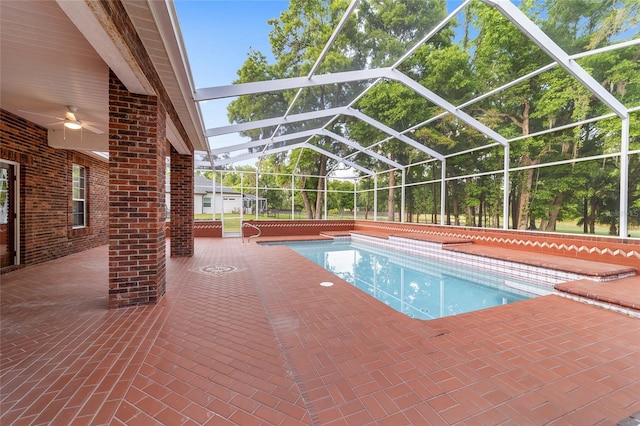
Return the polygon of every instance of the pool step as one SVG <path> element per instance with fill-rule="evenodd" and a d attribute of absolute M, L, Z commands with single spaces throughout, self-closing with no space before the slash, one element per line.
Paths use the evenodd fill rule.
<path fill-rule="evenodd" d="M 351 236 L 350 231 L 346 230 L 348 231 L 324 231 L 320 232 L 320 236 L 335 238 L 342 238 L 349 237 Z"/>
<path fill-rule="evenodd" d="M 432 234 L 393 232 L 365 231 L 350 231 L 351 234 L 360 235 L 377 238 L 386 239 L 394 238 L 412 240 L 440 244 L 441 246 L 460 245 L 470 245 L 474 242 L 470 239 Z"/>
<path fill-rule="evenodd" d="M 459 253 L 463 253 L 491 259 L 496 259 L 537 267 L 581 275 L 595 281 L 609 281 L 637 274 L 635 268 L 620 265 L 573 258 L 529 251 L 474 244 L 469 246 L 443 247 L 445 249 Z"/>
<path fill-rule="evenodd" d="M 610 305 L 619 306 L 622 312 L 635 317 L 640 317 L 640 276 L 636 275 L 612 281 L 601 282 L 585 279 L 561 283 L 554 285 L 555 289 L 571 298 L 575 298 L 579 301 L 589 303 L 597 304 L 606 308 Z"/>

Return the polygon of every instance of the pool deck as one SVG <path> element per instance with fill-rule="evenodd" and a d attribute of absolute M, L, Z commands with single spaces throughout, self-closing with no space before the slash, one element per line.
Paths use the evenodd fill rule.
<path fill-rule="evenodd" d="M 284 247 L 243 244 L 240 239 L 198 238 L 193 258 L 167 258 L 167 294 L 157 305 L 107 310 L 108 250 L 105 246 L 1 275 L 0 424 L 226 425 L 450 424 L 469 425 L 511 424 L 606 425 L 627 422 L 640 412 L 640 319 L 552 295 L 429 322 L 408 318 Z M 630 284 L 629 298 L 639 298 L 636 280 Z M 322 280 L 336 283 L 331 288 L 318 285 Z M 598 284 L 611 291 L 611 282 Z"/>

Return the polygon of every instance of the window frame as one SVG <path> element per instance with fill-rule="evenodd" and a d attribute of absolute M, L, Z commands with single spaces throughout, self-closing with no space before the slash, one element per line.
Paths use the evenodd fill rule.
<path fill-rule="evenodd" d="M 88 223 L 87 216 L 87 167 L 77 164 L 73 164 L 72 169 L 71 197 L 72 199 L 72 229 L 79 229 L 86 228 Z M 82 224 L 76 223 L 76 218 L 81 217 Z M 80 209 L 75 206 L 81 206 L 81 214 L 79 214 Z M 75 173 L 77 169 L 79 173 Z"/>

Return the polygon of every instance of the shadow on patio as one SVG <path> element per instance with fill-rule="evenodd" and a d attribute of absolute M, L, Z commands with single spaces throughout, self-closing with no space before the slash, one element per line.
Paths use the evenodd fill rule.
<path fill-rule="evenodd" d="M 198 238 L 194 258 L 167 258 L 167 294 L 158 305 L 107 311 L 107 246 L 9 273 L 1 277 L 2 398 L 0 407 L 2 424 L 244 424 L 505 424 L 615 424 L 640 410 L 640 321 L 634 318 L 555 296 L 548 296 L 463 315 L 425 322 L 406 317 L 283 247 L 243 246 L 239 240 Z M 320 281 L 335 281 L 334 287 L 320 287 Z"/>

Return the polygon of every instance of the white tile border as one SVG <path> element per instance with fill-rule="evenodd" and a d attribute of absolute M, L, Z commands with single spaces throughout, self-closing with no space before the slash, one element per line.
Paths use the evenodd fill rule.
<path fill-rule="evenodd" d="M 514 277 L 531 280 L 553 287 L 557 283 L 591 278 L 588 276 L 508 261 L 445 250 L 442 249 L 441 244 L 392 236 L 386 239 L 359 234 L 352 234 L 351 239 L 355 242 L 362 242 L 377 247 L 391 249 L 416 256 L 439 260 L 443 260 L 473 267 L 481 270 L 506 274 Z"/>
<path fill-rule="evenodd" d="M 599 307 L 604 309 L 609 310 L 629 316 L 635 318 L 640 318 L 640 310 L 638 310 L 610 303 L 596 300 L 582 296 L 564 292 L 556 292 L 556 294 L 562 297 L 582 303 L 590 305 Z"/>

